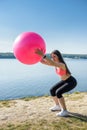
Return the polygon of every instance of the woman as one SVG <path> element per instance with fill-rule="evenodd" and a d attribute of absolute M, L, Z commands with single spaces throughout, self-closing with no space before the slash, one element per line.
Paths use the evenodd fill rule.
<path fill-rule="evenodd" d="M 51 59 L 49 58 L 45 55 L 43 53 L 41 50 L 37 49 L 36 51 L 36 55 L 37 54 L 43 57 L 41 63 L 51 66 L 55 67 L 55 69 L 56 73 L 60 76 L 61 80 L 61 81 L 54 85 L 50 90 L 51 96 L 52 96 L 55 103 L 55 106 L 49 109 L 52 111 L 56 111 L 60 110 L 60 112 L 55 115 L 60 116 L 67 116 L 69 114 L 66 107 L 63 95 L 62 94 L 71 90 L 77 85 L 77 81 L 76 80 L 71 74 L 71 73 L 68 68 L 61 54 L 58 50 L 54 50 L 51 54 Z"/>

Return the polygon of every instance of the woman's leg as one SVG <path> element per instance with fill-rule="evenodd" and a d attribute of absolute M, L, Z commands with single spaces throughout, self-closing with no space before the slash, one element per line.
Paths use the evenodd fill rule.
<path fill-rule="evenodd" d="M 59 98 L 58 99 L 56 95 L 54 98 L 53 96 L 53 99 L 55 103 L 55 104 L 60 106 L 61 110 L 67 110 L 64 98 L 65 97 Z"/>
<path fill-rule="evenodd" d="M 58 98 L 59 104 L 60 104 L 61 110 L 67 110 L 65 102 L 64 97 L 60 97 L 62 98 Z"/>
<path fill-rule="evenodd" d="M 58 98 L 56 97 L 58 96 L 54 96 L 52 97 L 56 105 L 60 105 L 59 102 Z"/>
<path fill-rule="evenodd" d="M 60 106 L 59 101 L 56 95 L 56 90 L 62 85 L 63 85 L 62 81 L 60 81 L 60 82 L 54 85 L 50 90 L 51 95 L 56 105 L 57 106 L 55 106 L 51 108 L 50 109 L 50 110 L 55 111 L 56 110 L 60 110 Z"/>
<path fill-rule="evenodd" d="M 56 95 L 56 90 L 64 84 L 61 80 L 60 82 L 59 82 L 53 86 L 50 90 L 50 93 L 56 105 L 60 104 L 59 103 L 58 99 Z"/>
<path fill-rule="evenodd" d="M 67 116 L 68 116 L 69 112 L 67 110 L 65 102 L 64 97 L 60 97 L 62 98 L 58 98 L 61 109 L 61 111 L 55 115 L 58 116 L 62 116 L 60 117 Z"/>
<path fill-rule="evenodd" d="M 56 90 L 56 95 L 58 99 L 59 103 L 61 107 L 61 112 L 57 114 L 60 116 L 66 116 L 67 115 L 67 111 L 64 98 L 62 95 L 62 94 L 71 90 L 76 86 L 76 81 L 72 79 L 74 78 L 70 77 L 70 78 L 66 80 L 62 86 Z"/>

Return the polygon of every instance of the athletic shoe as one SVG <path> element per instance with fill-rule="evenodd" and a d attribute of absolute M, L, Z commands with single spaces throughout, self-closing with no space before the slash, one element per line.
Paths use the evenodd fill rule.
<path fill-rule="evenodd" d="M 64 117 L 64 116 L 68 116 L 69 114 L 69 112 L 67 110 L 63 110 L 61 111 L 55 115 L 57 116 Z"/>
<path fill-rule="evenodd" d="M 61 109 L 59 105 L 55 105 L 55 106 L 50 108 L 51 111 L 60 111 Z"/>

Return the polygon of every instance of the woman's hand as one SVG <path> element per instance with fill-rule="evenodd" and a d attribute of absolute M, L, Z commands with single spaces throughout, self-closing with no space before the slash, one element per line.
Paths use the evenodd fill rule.
<path fill-rule="evenodd" d="M 43 57 L 44 55 L 43 51 L 39 50 L 41 49 L 37 49 L 36 48 L 35 53 Z"/>

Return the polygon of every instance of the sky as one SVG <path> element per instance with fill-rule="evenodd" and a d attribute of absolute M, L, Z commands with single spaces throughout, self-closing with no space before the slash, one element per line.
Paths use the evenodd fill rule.
<path fill-rule="evenodd" d="M 46 46 L 46 52 L 50 53 L 52 51 L 56 49 L 63 53 L 70 54 L 87 54 L 87 0 L 0 0 L 0 52 L 13 52 L 13 48 L 14 42 L 17 36 L 24 32 L 35 32 L 41 35 L 44 40 L 45 40 Z"/>

